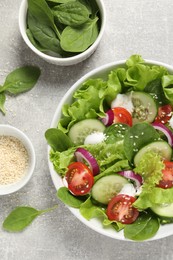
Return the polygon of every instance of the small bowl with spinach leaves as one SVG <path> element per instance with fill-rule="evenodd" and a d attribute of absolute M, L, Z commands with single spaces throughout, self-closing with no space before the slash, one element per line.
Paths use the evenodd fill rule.
<path fill-rule="evenodd" d="M 19 26 L 21 34 L 25 42 L 32 51 L 45 60 L 53 64 L 65 66 L 76 64 L 88 58 L 97 48 L 103 35 L 105 26 L 105 8 L 102 0 L 36 0 L 23 0 L 20 7 L 19 14 Z"/>

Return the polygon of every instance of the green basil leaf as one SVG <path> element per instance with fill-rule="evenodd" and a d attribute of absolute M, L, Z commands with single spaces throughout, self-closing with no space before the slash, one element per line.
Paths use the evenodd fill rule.
<path fill-rule="evenodd" d="M 37 217 L 42 214 L 50 211 L 54 209 L 56 206 L 52 208 L 40 211 L 31 207 L 23 206 L 22 206 L 14 209 L 6 218 L 3 223 L 3 228 L 8 231 L 11 232 L 17 232 L 21 231 L 31 224 L 32 221 Z"/>
<path fill-rule="evenodd" d="M 3 89 L 12 94 L 17 94 L 28 91 L 29 90 L 34 87 L 40 75 L 40 70 L 38 67 L 34 66 L 25 66 L 16 69 L 9 74 L 6 78 L 5 82 L 3 86 Z"/>
<path fill-rule="evenodd" d="M 0 110 L 5 114 L 6 113 L 4 105 L 6 100 L 6 97 L 4 92 L 3 92 L 1 93 L 0 94 Z"/>
<path fill-rule="evenodd" d="M 54 151 L 58 151 L 60 152 L 64 151 L 73 146 L 73 144 L 68 136 L 60 130 L 56 128 L 49 128 L 45 133 L 45 137 L 48 143 Z"/>
<path fill-rule="evenodd" d="M 39 20 L 39 19 L 35 17 L 28 11 L 28 19 L 27 21 L 29 29 L 31 32 L 33 36 L 39 43 L 44 48 L 55 53 L 62 54 L 62 51 L 60 45 L 59 39 L 58 39 L 56 34 L 52 28 L 48 25 L 46 25 Z"/>
<path fill-rule="evenodd" d="M 96 17 L 96 18 L 92 20 L 90 19 L 79 28 L 76 28 L 68 26 L 64 29 L 61 35 L 61 37 L 60 44 L 63 50 L 71 52 L 82 52 L 86 50 L 89 46 L 93 44 L 93 43 L 96 39 L 98 35 L 98 27 L 97 20 L 98 22 L 98 17 Z"/>
<path fill-rule="evenodd" d="M 78 26 L 86 22 L 89 18 L 89 13 L 87 8 L 82 4 L 78 2 L 68 2 L 68 3 L 55 6 L 53 9 L 53 13 L 55 17 L 57 17 L 60 23 L 71 26 Z"/>
<path fill-rule="evenodd" d="M 76 208 L 80 208 L 80 207 L 83 202 L 83 201 L 79 199 L 79 198 L 72 195 L 66 187 L 60 187 L 62 188 L 58 189 L 57 193 L 57 197 L 65 204 L 71 207 Z"/>
<path fill-rule="evenodd" d="M 159 221 L 157 217 L 146 212 L 144 213 L 142 213 L 135 222 L 129 225 L 126 225 L 124 228 L 124 234 L 125 238 L 126 238 L 137 241 L 143 241 L 152 237 L 156 234 L 160 226 L 160 225 Z"/>

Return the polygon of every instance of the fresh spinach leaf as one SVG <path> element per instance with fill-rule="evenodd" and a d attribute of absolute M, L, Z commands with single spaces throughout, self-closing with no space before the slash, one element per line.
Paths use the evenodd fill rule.
<path fill-rule="evenodd" d="M 55 17 L 57 17 L 60 23 L 71 26 L 78 26 L 86 22 L 89 18 L 89 14 L 88 10 L 85 6 L 78 2 L 69 2 L 67 3 L 55 6 L 53 9 L 53 13 Z"/>
<path fill-rule="evenodd" d="M 48 143 L 54 151 L 58 151 L 60 152 L 64 151 L 73 146 L 73 144 L 68 136 L 60 130 L 56 128 L 49 128 L 45 133 L 45 137 Z"/>
<path fill-rule="evenodd" d="M 12 94 L 17 94 L 28 91 L 33 88 L 37 81 L 41 73 L 39 68 L 35 66 L 25 66 L 16 69 L 9 74 L 6 78 L 5 82 L 3 86 L 0 90 L 0 94 L 1 93 L 4 91 L 6 91 Z"/>
<path fill-rule="evenodd" d="M 162 85 L 161 79 L 159 78 L 157 79 L 156 79 L 148 83 L 145 88 L 144 91 L 150 93 L 153 98 L 157 104 L 161 105 L 169 103 L 169 101 L 165 96 Z"/>
<path fill-rule="evenodd" d="M 97 20 L 98 22 L 98 18 L 97 16 L 94 20 L 90 19 L 79 28 L 76 28 L 68 26 L 64 29 L 61 35 L 61 37 L 60 44 L 63 50 L 73 52 L 82 52 L 86 50 L 89 46 L 93 44 L 93 43 L 96 39 L 98 35 L 99 30 L 98 29 Z"/>
<path fill-rule="evenodd" d="M 99 11 L 98 6 L 96 2 L 97 1 L 83 0 L 78 0 L 78 2 L 79 2 L 87 7 L 88 10 L 90 14 L 90 18 L 93 18 L 91 19 L 95 18 L 95 17 L 98 12 Z"/>
<path fill-rule="evenodd" d="M 106 138 L 105 142 L 108 143 L 112 144 L 120 141 L 123 141 L 124 139 L 125 134 L 129 128 L 130 127 L 126 124 L 117 123 L 115 124 L 114 124 L 110 126 L 106 127 L 105 131 L 104 132 L 105 136 L 106 134 Z"/>
<path fill-rule="evenodd" d="M 1 93 L 0 94 L 0 110 L 5 114 L 6 113 L 4 105 L 6 100 L 6 97 L 4 92 L 3 92 Z"/>
<path fill-rule="evenodd" d="M 16 208 L 6 217 L 6 218 L 3 223 L 3 227 L 6 231 L 13 232 L 19 232 L 23 230 L 32 223 L 33 220 L 40 215 L 44 213 L 46 213 L 56 208 L 58 206 L 44 210 L 40 210 L 40 211 L 31 207 L 21 206 Z"/>
<path fill-rule="evenodd" d="M 160 226 L 160 225 L 159 221 L 157 217 L 147 212 L 143 212 L 137 219 L 135 222 L 129 225 L 126 225 L 124 228 L 124 234 L 125 238 L 137 241 L 144 241 L 144 240 L 152 238 L 157 232 Z"/>
<path fill-rule="evenodd" d="M 50 2 L 59 4 L 63 3 L 74 2 L 77 0 L 47 0 L 45 1 L 49 3 Z"/>
<path fill-rule="evenodd" d="M 143 147 L 148 144 L 154 141 L 159 140 L 159 135 L 155 129 L 150 125 L 147 123 L 138 123 L 129 128 L 125 135 L 124 142 L 124 151 L 127 158 L 131 163 L 133 159 L 135 154 Z"/>
<path fill-rule="evenodd" d="M 60 33 L 58 31 L 56 26 L 55 26 L 53 13 L 52 12 L 45 0 L 36 0 L 38 1 L 32 0 L 28 0 L 28 9 L 30 13 L 33 17 L 37 18 L 38 21 L 39 19 L 39 23 L 46 26 L 47 27 L 51 27 L 54 31 L 59 39 L 60 39 Z"/>
<path fill-rule="evenodd" d="M 66 187 L 62 187 L 58 189 L 57 193 L 57 197 L 65 204 L 71 207 L 76 208 L 80 208 L 80 207 L 83 202 L 83 201 L 79 199 L 79 198 L 72 195 Z"/>
<path fill-rule="evenodd" d="M 44 48 L 49 51 L 51 51 L 57 54 L 62 54 L 63 52 L 60 46 L 60 42 L 54 30 L 49 25 L 44 24 L 30 13 L 30 11 L 28 11 L 28 19 L 27 21 L 29 29 L 32 34 L 34 39 L 36 39 L 39 44 Z"/>
<path fill-rule="evenodd" d="M 173 106 L 173 75 L 164 75 L 162 78 L 162 84 L 164 93 L 166 97 Z"/>
<path fill-rule="evenodd" d="M 30 41 L 33 45 L 34 46 L 36 46 L 34 47 L 40 51 L 45 52 L 46 52 L 50 51 L 40 45 L 40 43 L 34 38 L 32 33 L 30 29 L 28 28 L 26 31 L 26 33 Z"/>

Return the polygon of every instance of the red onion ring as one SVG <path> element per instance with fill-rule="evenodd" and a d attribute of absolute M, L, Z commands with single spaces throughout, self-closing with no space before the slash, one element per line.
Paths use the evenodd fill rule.
<path fill-rule="evenodd" d="M 164 133 L 168 140 L 169 145 L 172 147 L 173 145 L 173 132 L 172 134 L 171 130 L 161 123 L 152 123 L 152 126 L 156 129 L 162 132 L 163 133 Z"/>
<path fill-rule="evenodd" d="M 143 181 L 141 176 L 138 174 L 137 174 L 130 170 L 126 170 L 128 171 L 122 171 L 117 173 L 124 177 L 129 179 L 135 182 L 135 186 L 137 190 L 141 185 Z"/>
<path fill-rule="evenodd" d="M 77 148 L 77 149 L 74 154 L 75 154 L 76 159 L 81 162 L 86 161 L 94 176 L 98 174 L 100 171 L 99 166 L 96 160 L 92 155 L 90 152 L 83 148 Z"/>
<path fill-rule="evenodd" d="M 112 110 L 113 109 L 111 109 L 107 111 L 105 117 L 104 118 L 100 118 L 100 119 L 105 126 L 109 126 L 112 125 L 114 118 L 114 114 Z"/>

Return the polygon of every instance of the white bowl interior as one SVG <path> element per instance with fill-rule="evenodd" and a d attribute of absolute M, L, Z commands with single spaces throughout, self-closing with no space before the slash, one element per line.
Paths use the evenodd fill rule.
<path fill-rule="evenodd" d="M 96 0 L 98 6 L 100 10 L 101 20 L 101 26 L 99 34 L 95 42 L 85 51 L 79 54 L 72 57 L 63 58 L 57 57 L 53 57 L 43 53 L 37 49 L 32 44 L 28 38 L 26 32 L 26 26 L 27 4 L 27 0 L 22 0 L 19 11 L 19 28 L 24 41 L 33 52 L 48 62 L 56 65 L 67 66 L 76 64 L 86 59 L 95 51 L 99 44 L 104 32 L 106 21 L 106 14 L 104 5 L 103 0 Z"/>
<path fill-rule="evenodd" d="M 26 149 L 28 153 L 29 159 L 28 166 L 26 172 L 22 178 L 18 181 L 11 184 L 5 185 L 0 185 L 0 195 L 4 195 L 12 193 L 19 190 L 20 189 L 29 181 L 33 173 L 35 165 L 35 152 L 32 144 L 28 137 L 21 131 L 18 129 L 9 125 L 0 125 L 0 135 L 11 136 L 12 136 L 18 139 L 22 142 Z"/>
<path fill-rule="evenodd" d="M 50 127 L 57 127 L 57 124 L 62 115 L 61 111 L 64 104 L 69 103 L 71 102 L 73 93 L 81 86 L 83 82 L 90 78 L 94 78 L 101 77 L 105 78 L 112 69 L 120 66 L 124 66 L 125 62 L 126 61 L 118 61 L 120 62 L 116 62 L 105 65 L 93 70 L 84 76 L 75 83 L 66 93 L 59 104 L 56 110 Z M 87 220 L 80 214 L 79 210 L 74 208 L 68 207 L 71 212 L 82 222 L 87 226 L 92 229 L 103 235 L 110 237 L 114 239 L 124 240 L 127 241 L 124 237 L 123 231 L 117 232 L 112 228 L 111 227 L 105 228 L 103 227 L 101 222 L 97 219 L 92 219 L 89 221 Z M 50 146 L 49 148 L 48 146 L 48 162 L 51 176 L 54 184 L 57 190 L 61 187 L 64 186 L 61 178 L 56 172 L 52 164 L 49 159 Z M 154 240 L 173 235 L 173 224 L 168 224 L 170 225 L 165 225 L 161 226 L 158 232 L 153 238 L 149 239 L 150 240 Z M 146 60 L 146 63 L 154 65 L 158 65 L 163 66 L 167 68 L 169 72 L 173 74 L 173 67 L 163 63 L 149 60 Z"/>

